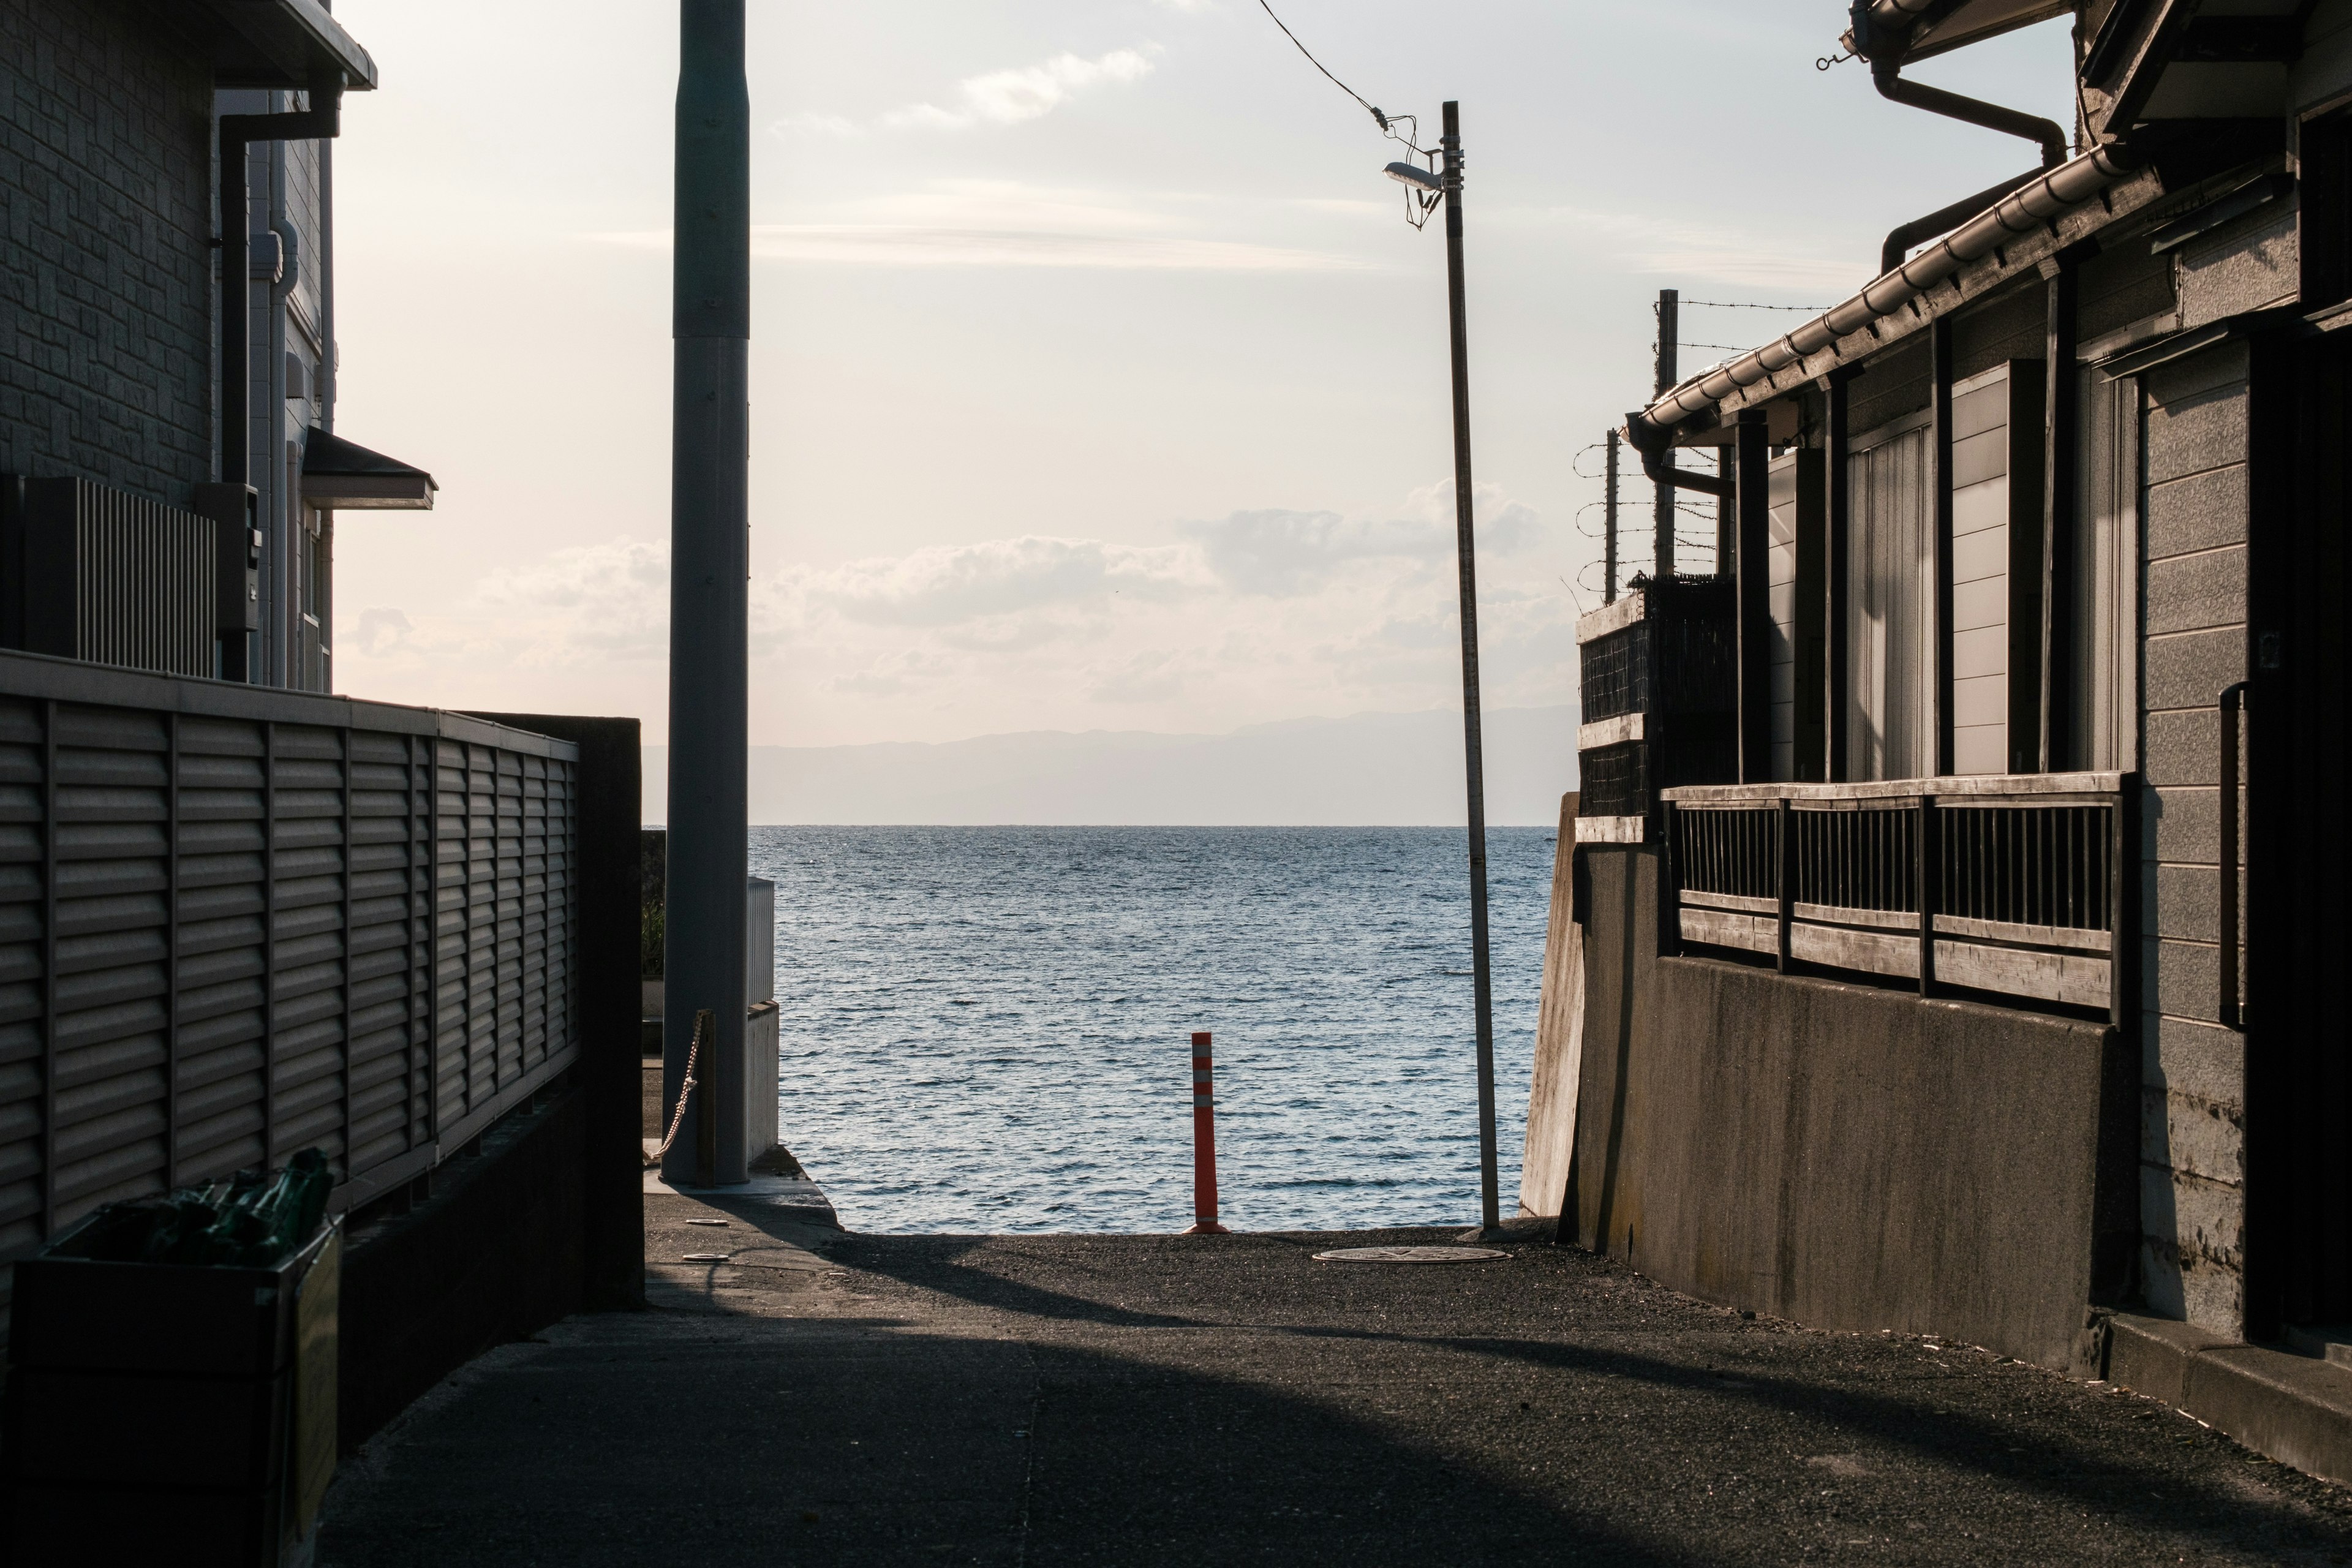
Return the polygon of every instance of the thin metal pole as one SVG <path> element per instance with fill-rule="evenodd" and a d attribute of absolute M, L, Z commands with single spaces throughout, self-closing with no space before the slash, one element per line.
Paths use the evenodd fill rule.
<path fill-rule="evenodd" d="M 1655 394 L 1662 396 L 1678 383 L 1678 289 L 1661 289 L 1656 308 L 1657 328 Z M 1654 502 L 1655 542 L 1654 575 L 1661 580 L 1671 577 L 1675 572 L 1675 498 L 1673 487 L 1658 485 Z"/>
<path fill-rule="evenodd" d="M 1479 1103 L 1483 1229 L 1494 1231 L 1500 1226 L 1490 973 L 1481 711 L 1475 572 L 1474 500 L 1468 394 L 1462 208 L 1463 159 L 1456 101 L 1443 104 L 1443 135 L 1457 524 L 1457 546 L 1463 668 L 1475 999 Z"/>
<path fill-rule="evenodd" d="M 1613 427 L 1607 432 L 1605 446 L 1604 558 L 1604 603 L 1613 604 L 1617 592 L 1619 563 L 1619 447 L 1622 437 L 1619 430 Z"/>
<path fill-rule="evenodd" d="M 746 1182 L 748 546 L 749 108 L 744 63 L 745 0 L 680 0 L 681 53 L 676 111 L 672 550 L 664 1098 L 677 1102 L 697 1012 L 710 1013 L 697 1095 L 714 1109 L 716 1182 Z M 695 1173 L 696 1152 L 672 1145 L 662 1172 L 674 1184 Z"/>

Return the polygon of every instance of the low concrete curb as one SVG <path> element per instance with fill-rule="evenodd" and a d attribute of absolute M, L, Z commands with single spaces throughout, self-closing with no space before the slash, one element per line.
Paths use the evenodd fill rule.
<path fill-rule="evenodd" d="M 2263 1455 L 2327 1481 L 2352 1485 L 2352 1372 L 2320 1360 L 2219 1336 L 2179 1321 L 2117 1313 L 2108 1319 L 2105 1375 L 2109 1382 L 2176 1407 Z"/>

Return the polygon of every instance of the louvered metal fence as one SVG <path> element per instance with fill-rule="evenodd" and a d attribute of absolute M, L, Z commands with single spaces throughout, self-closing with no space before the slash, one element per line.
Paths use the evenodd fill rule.
<path fill-rule="evenodd" d="M 579 1052 L 576 747 L 457 714 L 129 672 L 0 653 L 0 1264 L 26 1255 L 104 1202 L 217 1177 L 315 1146 L 326 1150 L 341 1180 L 336 1206 L 355 1206 L 425 1172 L 572 1065 Z"/>

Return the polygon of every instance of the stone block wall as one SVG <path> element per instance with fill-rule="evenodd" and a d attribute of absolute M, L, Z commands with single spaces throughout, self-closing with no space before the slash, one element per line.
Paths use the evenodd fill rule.
<path fill-rule="evenodd" d="M 2218 1024 L 2219 692 L 2245 673 L 2248 353 L 2234 343 L 2157 368 L 2144 377 L 2142 930 L 2143 933 L 2141 1188 L 2143 1289 L 2151 1310 L 2229 1335 L 2243 1330 L 2243 1037 Z"/>
<path fill-rule="evenodd" d="M 0 0 L 0 471 L 43 476 L 79 475 L 178 506 L 213 475 L 213 90 L 209 60 L 180 32 L 172 8 L 144 0 Z"/>

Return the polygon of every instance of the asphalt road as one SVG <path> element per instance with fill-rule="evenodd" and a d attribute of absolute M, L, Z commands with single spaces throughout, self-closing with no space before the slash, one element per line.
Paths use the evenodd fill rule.
<path fill-rule="evenodd" d="M 1329 1246 L 1448 1239 L 1433 1232 L 1222 1237 L 876 1237 L 795 1226 L 772 1207 L 648 1196 L 649 1312 L 579 1318 L 466 1368 L 348 1465 L 329 1504 L 324 1568 L 489 1565 L 1115 1564 L 1856 1563 L 2352 1563 L 2352 1497 L 2265 1460 L 2159 1405 L 1968 1348 L 1912 1337 L 1820 1332 L 1708 1307 L 1573 1249 L 1513 1245 L 1508 1261 L 1441 1268 L 1316 1263 Z M 679 1262 L 700 1251 L 730 1253 L 724 1265 Z"/>

